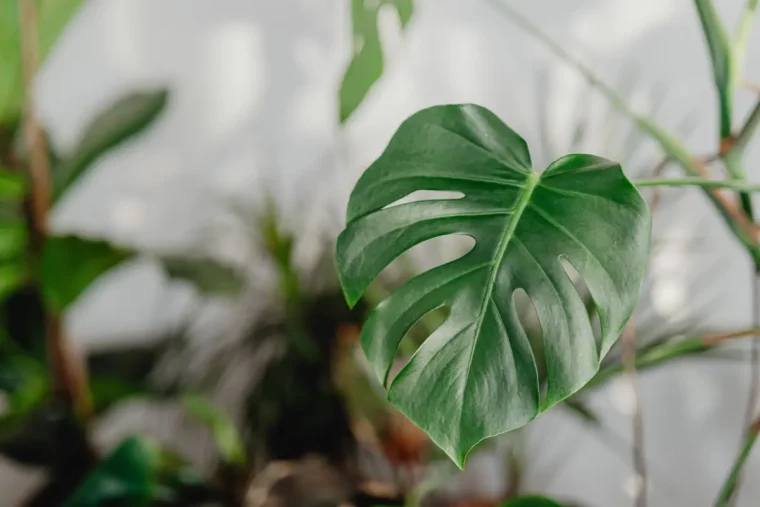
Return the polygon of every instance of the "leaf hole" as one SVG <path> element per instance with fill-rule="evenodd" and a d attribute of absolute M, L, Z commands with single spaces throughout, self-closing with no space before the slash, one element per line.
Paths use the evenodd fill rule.
<path fill-rule="evenodd" d="M 394 202 L 386 206 L 385 209 L 403 204 L 408 204 L 408 203 L 425 201 L 444 200 L 460 199 L 464 197 L 464 193 L 457 191 L 420 190 L 417 190 Z"/>
<path fill-rule="evenodd" d="M 575 288 L 586 310 L 587 315 L 593 331 L 597 347 L 598 352 L 601 346 L 601 329 L 597 305 L 592 296 L 588 286 L 582 276 L 578 271 L 566 257 L 560 255 L 559 260 L 560 264 Z"/>
<path fill-rule="evenodd" d="M 391 370 L 388 377 L 388 386 L 391 383 L 400 370 L 428 337 L 434 333 L 448 318 L 450 314 L 450 308 L 444 305 L 436 308 L 425 314 L 421 317 L 415 323 L 406 333 L 399 344 L 397 355 L 399 359 Z"/>
<path fill-rule="evenodd" d="M 462 234 L 450 234 L 430 239 L 413 246 L 395 259 L 382 270 L 378 278 L 380 286 L 390 294 L 406 282 L 421 273 L 453 261 L 462 257 L 471 251 L 475 245 L 475 238 Z"/>
<path fill-rule="evenodd" d="M 513 294 L 513 302 L 516 313 L 523 330 L 527 337 L 536 361 L 539 379 L 543 385 L 546 371 L 543 352 L 543 344 L 541 327 L 537 312 L 530 297 L 524 289 L 518 287 Z"/>

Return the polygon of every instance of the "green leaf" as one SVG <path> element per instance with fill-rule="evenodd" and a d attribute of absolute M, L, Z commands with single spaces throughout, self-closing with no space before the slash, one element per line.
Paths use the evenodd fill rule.
<path fill-rule="evenodd" d="M 62 311 L 77 299 L 87 288 L 91 284 L 104 273 L 132 256 L 132 252 L 105 241 L 75 236 L 53 236 L 47 238 L 42 255 L 42 276 L 43 292 L 47 303 L 57 310 Z"/>
<path fill-rule="evenodd" d="M 732 99 L 733 95 L 732 84 L 732 77 L 733 57 L 731 43 L 725 32 L 724 28 L 711 0 L 694 0 L 695 5 L 699 16 L 711 59 L 715 84 L 718 94 L 720 110 L 720 135 L 723 140 L 731 136 L 732 114 Z"/>
<path fill-rule="evenodd" d="M 375 82 L 382 76 L 384 62 L 378 27 L 378 13 L 380 8 L 385 5 L 392 5 L 397 12 L 403 29 L 408 24 L 413 12 L 412 0 L 351 0 L 351 8 L 353 43 L 353 51 L 354 55 L 344 75 L 339 92 L 339 115 L 340 123 L 344 123 L 362 102 Z"/>
<path fill-rule="evenodd" d="M 0 2 L 0 125 L 16 122 L 21 114 L 24 99 L 22 78 L 18 2 L 10 0 Z M 40 55 L 43 59 L 81 4 L 83 0 L 38 0 L 38 6 Z"/>
<path fill-rule="evenodd" d="M 362 175 L 350 197 L 346 227 L 337 241 L 337 265 L 346 300 L 353 305 L 385 266 L 412 246 L 438 236 L 460 233 L 475 238 L 476 246 L 465 256 L 421 274 L 399 289 L 375 309 L 362 329 L 361 344 L 378 377 L 387 384 L 389 371 L 399 344 L 407 331 L 424 315 L 445 305 L 451 310 L 447 321 L 426 340 L 389 387 L 389 400 L 432 438 L 460 467 L 471 449 L 481 440 L 526 425 L 538 414 L 577 391 L 598 371 L 600 359 L 608 352 L 633 311 L 644 276 L 651 234 L 651 217 L 644 201 L 616 163 L 590 155 L 569 155 L 554 162 L 540 175 L 532 169 L 526 142 L 488 110 L 475 105 L 447 105 L 421 110 L 403 123 L 380 158 Z M 522 288 L 532 300 L 543 331 L 547 392 L 540 401 L 536 361 L 514 306 L 513 293 Z M 583 302 L 559 260 L 567 260 L 583 277 L 596 303 L 601 320 L 601 348 L 597 346 Z M 391 205 L 418 190 L 463 192 L 463 198 L 429 200 Z"/>
<path fill-rule="evenodd" d="M 78 181 L 92 164 L 108 151 L 140 132 L 152 123 L 163 110 L 167 102 L 168 92 L 163 90 L 135 93 L 120 99 L 98 115 L 87 128 L 80 143 L 70 155 L 62 160 L 60 167 L 56 169 L 55 176 L 54 198 L 60 198 L 66 190 Z"/>
<path fill-rule="evenodd" d="M 522 496 L 503 503 L 500 507 L 562 507 L 561 504 L 547 498 L 539 496 Z"/>
<path fill-rule="evenodd" d="M 12 171 L 0 165 L 0 198 L 4 201 L 9 201 L 16 203 L 21 203 L 25 195 L 26 187 L 26 182 L 23 175 Z"/>
<path fill-rule="evenodd" d="M 245 463 L 245 454 L 241 438 L 236 427 L 229 417 L 203 397 L 192 395 L 184 395 L 183 400 L 184 409 L 195 419 L 209 430 L 213 436 L 215 443 L 225 462 L 230 464 L 241 465 Z"/>
<path fill-rule="evenodd" d="M 158 470 L 160 463 L 160 450 L 153 444 L 144 439 L 133 437 L 127 439 L 98 465 L 87 477 L 83 483 L 65 503 L 63 507 L 98 507 L 115 504 L 136 507 L 152 505 L 159 493 Z"/>
<path fill-rule="evenodd" d="M 244 283 L 244 276 L 235 269 L 208 258 L 191 258 L 166 256 L 159 259 L 169 278 L 183 280 L 190 283 L 203 293 L 226 295 L 233 295 L 242 290 Z"/>

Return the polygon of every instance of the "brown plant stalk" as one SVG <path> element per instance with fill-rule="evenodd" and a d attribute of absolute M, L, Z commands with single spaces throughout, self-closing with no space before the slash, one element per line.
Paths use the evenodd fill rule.
<path fill-rule="evenodd" d="M 35 0 L 18 0 L 23 80 L 25 93 L 23 132 L 29 155 L 29 173 L 31 185 L 31 192 L 29 197 L 28 220 L 30 231 L 28 251 L 33 266 L 39 269 L 47 229 L 48 213 L 51 202 L 51 174 L 44 133 L 36 114 L 33 93 L 33 81 L 37 71 L 39 59 L 37 13 Z M 88 418 L 92 411 L 92 405 L 88 387 L 86 370 L 82 357 L 78 355 L 64 331 L 60 316 L 54 310 L 46 309 L 45 321 L 46 333 L 46 344 L 54 394 L 66 402 L 80 418 Z"/>

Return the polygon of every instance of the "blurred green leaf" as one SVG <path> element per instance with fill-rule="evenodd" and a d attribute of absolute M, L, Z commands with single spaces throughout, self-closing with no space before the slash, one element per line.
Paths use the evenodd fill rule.
<path fill-rule="evenodd" d="M 723 140 L 731 136 L 732 114 L 732 75 L 733 57 L 731 44 L 711 0 L 694 0 L 695 6 L 699 15 L 703 31 L 707 44 L 712 64 L 714 79 L 719 99 L 720 113 L 720 135 Z"/>
<path fill-rule="evenodd" d="M 196 395 L 184 395 L 183 404 L 188 414 L 201 424 L 208 428 L 214 439 L 215 443 L 225 462 L 236 465 L 244 464 L 246 458 L 241 438 L 235 425 L 227 415 L 204 398 Z"/>
<path fill-rule="evenodd" d="M 562 507 L 561 504 L 542 496 L 532 496 L 522 496 L 508 501 L 499 507 Z"/>
<path fill-rule="evenodd" d="M 382 76 L 384 63 L 382 50 L 378 27 L 378 12 L 384 5 L 389 5 L 395 8 L 401 22 L 402 29 L 406 27 L 413 13 L 413 5 L 412 0 L 351 0 L 351 11 L 353 42 L 353 57 L 344 75 L 339 92 L 339 119 L 341 124 L 345 122 L 358 107 L 364 99 L 375 82 Z"/>
<path fill-rule="evenodd" d="M 233 268 L 208 258 L 198 258 L 174 256 L 164 256 L 159 259 L 169 278 L 183 280 L 192 284 L 202 293 L 225 295 L 235 295 L 242 289 L 244 282 L 243 275 Z"/>
<path fill-rule="evenodd" d="M 12 171 L 0 165 L 0 199 L 4 201 L 9 200 L 16 203 L 20 203 L 23 201 L 26 189 L 26 182 L 23 175 Z"/>
<path fill-rule="evenodd" d="M 65 503 L 63 507 L 97 507 L 111 505 L 127 505 L 131 507 L 149 506 L 160 496 L 160 486 L 158 480 L 158 471 L 160 463 L 160 449 L 154 444 L 144 439 L 132 437 L 127 439 L 102 461 L 87 477 L 83 483 Z"/>
<path fill-rule="evenodd" d="M 18 2 L 11 0 L 0 1 L 0 124 L 15 123 L 21 114 L 24 99 L 22 78 Z M 38 0 L 38 6 L 40 55 L 43 59 L 81 4 L 83 0 Z"/>
<path fill-rule="evenodd" d="M 68 157 L 64 157 L 55 172 L 54 198 L 58 199 L 73 185 L 78 181 L 90 166 L 109 150 L 137 134 L 151 124 L 163 110 L 167 102 L 169 92 L 162 90 L 134 93 L 119 100 L 98 115 L 87 128 L 78 146 Z"/>
<path fill-rule="evenodd" d="M 42 280 L 44 296 L 48 304 L 60 312 L 77 299 L 87 288 L 94 281 L 107 271 L 132 256 L 132 252 L 121 248 L 105 241 L 85 238 L 77 236 L 52 236 L 47 238 L 42 255 Z"/>
<path fill-rule="evenodd" d="M 0 265 L 0 300 L 3 300 L 17 288 L 22 284 L 26 276 L 26 273 L 23 266 L 18 263 L 5 263 Z"/>

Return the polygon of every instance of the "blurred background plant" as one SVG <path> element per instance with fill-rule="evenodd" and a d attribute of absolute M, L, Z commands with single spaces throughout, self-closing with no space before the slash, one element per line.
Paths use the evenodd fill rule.
<path fill-rule="evenodd" d="M 391 266 L 355 310 L 347 309 L 333 269 L 333 242 L 342 221 L 345 198 L 318 194 L 325 184 L 340 187 L 348 177 L 333 170 L 351 153 L 320 159 L 318 175 L 299 184 L 288 200 L 277 193 L 274 178 L 264 182 L 257 198 L 224 198 L 218 206 L 225 211 L 202 233 L 198 247 L 160 248 L 58 226 L 49 219 L 107 155 L 148 138 L 176 99 L 171 86 L 141 87 L 116 100 L 91 119 L 73 148 L 60 149 L 45 131 L 32 81 L 61 33 L 83 4 L 81 0 L 9 0 L 0 2 L 0 393 L 0 451 L 6 460 L 44 474 L 21 503 L 28 506 L 173 505 L 318 506 L 554 506 L 551 500 L 519 495 L 548 491 L 574 452 L 537 452 L 535 440 L 566 420 L 548 420 L 482 444 L 470 468 L 494 470 L 496 487 L 478 488 L 428 441 L 427 437 L 386 402 L 384 392 L 366 363 L 356 338 L 370 309 L 417 271 L 448 261 L 469 247 L 467 242 L 447 237 L 410 252 Z M 713 153 L 692 153 L 674 139 L 687 140 L 704 120 L 699 109 L 674 112 L 658 127 L 671 95 L 680 93 L 665 85 L 655 88 L 637 67 L 625 66 L 612 88 L 502 1 L 486 12 L 501 28 L 513 28 L 510 19 L 545 43 L 588 81 L 560 106 L 570 113 L 558 115 L 553 93 L 568 77 L 536 64 L 531 78 L 539 153 L 533 155 L 539 166 L 569 152 L 591 152 L 620 161 L 632 178 L 660 178 L 674 174 L 673 167 L 715 175 L 722 162 L 732 178 L 740 174 L 742 153 L 760 116 L 757 107 L 733 134 L 731 97 L 737 87 L 756 2 L 748 1 L 732 56 L 721 45 L 723 29 L 709 2 L 694 2 L 710 48 L 720 105 L 720 141 Z M 652 305 L 654 280 L 646 284 L 635 320 L 635 352 L 625 357 L 624 346 L 614 349 L 589 387 L 556 409 L 565 410 L 639 478 L 633 498 L 645 506 L 648 487 L 679 490 L 658 463 L 645 464 L 641 403 L 631 413 L 630 427 L 609 420 L 593 400 L 594 391 L 633 384 L 633 373 L 683 358 L 751 363 L 757 359 L 731 344 L 736 338 L 753 337 L 757 326 L 724 328 L 707 318 L 716 296 L 709 286 L 727 262 L 718 257 L 689 271 L 698 294 L 689 313 L 665 315 Z M 177 321 L 151 339 L 81 350 L 69 336 L 66 314 L 111 272 L 143 260 L 161 266 L 166 279 L 194 287 Z M 330 86 L 335 95 L 337 136 L 343 138 L 366 100 L 382 103 L 381 80 L 397 36 L 413 28 L 421 2 L 410 0 L 345 0 L 350 17 L 351 55 L 339 82 Z M 692 217 L 691 195 L 676 189 L 645 193 L 655 212 L 654 264 L 660 251 L 707 249 L 704 230 L 674 234 L 672 224 Z M 757 250 L 739 218 L 752 213 L 748 199 L 735 206 L 726 194 L 706 192 L 753 259 Z M 110 429 L 140 409 L 147 420 L 163 420 L 178 437 L 171 442 L 146 429 L 126 436 Z M 398 368 L 445 316 L 434 315 L 417 324 L 402 345 Z M 215 254 L 213 245 L 229 232 L 241 252 L 231 260 Z M 528 301 L 522 301 L 524 323 L 537 349 L 541 332 Z M 222 316 L 209 323 L 204 308 L 222 305 Z M 581 280 L 577 281 L 592 316 L 596 309 Z M 526 480 L 529 470 L 540 470 L 540 482 Z"/>

